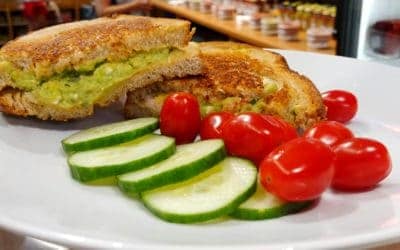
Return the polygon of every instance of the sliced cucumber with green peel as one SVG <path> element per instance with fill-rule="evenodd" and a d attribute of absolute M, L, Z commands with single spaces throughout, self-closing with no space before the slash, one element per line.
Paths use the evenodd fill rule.
<path fill-rule="evenodd" d="M 259 183 L 258 183 L 256 192 L 247 200 L 238 207 L 230 216 L 238 219 L 249 220 L 259 220 L 275 218 L 283 216 L 289 214 L 297 212 L 307 207 L 312 204 L 312 201 L 298 202 L 289 202 L 282 200 L 274 195 L 265 190 Z"/>
<path fill-rule="evenodd" d="M 157 216 L 167 221 L 178 223 L 190 223 L 206 221 L 226 215 L 234 211 L 239 205 L 253 194 L 256 188 L 257 178 L 257 169 L 251 162 L 243 159 L 231 157 L 228 157 L 208 170 L 195 177 L 183 182 L 166 186 L 141 193 L 141 198 L 147 208 Z"/>
<path fill-rule="evenodd" d="M 68 165 L 70 166 L 73 177 L 78 180 L 84 182 L 90 181 L 106 177 L 120 175 L 124 173 L 141 169 L 154 164 L 167 158 L 175 152 L 175 146 L 174 139 L 169 137 L 153 134 L 149 134 L 131 141 L 114 146 L 87 151 L 78 152 L 69 156 L 68 159 Z"/>
<path fill-rule="evenodd" d="M 158 119 L 149 117 L 151 118 L 139 118 L 95 127 L 78 132 L 62 140 L 62 145 L 65 152 L 73 152 L 89 150 L 118 144 L 129 141 L 154 131 L 158 128 Z"/>
<path fill-rule="evenodd" d="M 223 141 L 219 139 L 215 139 L 211 140 L 206 140 L 193 143 L 177 146 L 175 154 L 163 161 L 141 170 L 125 174 L 118 176 L 118 184 L 121 189 L 126 192 L 142 192 L 178 182 L 183 181 L 195 176 L 208 169 L 220 161 L 223 160 L 226 154 Z"/>

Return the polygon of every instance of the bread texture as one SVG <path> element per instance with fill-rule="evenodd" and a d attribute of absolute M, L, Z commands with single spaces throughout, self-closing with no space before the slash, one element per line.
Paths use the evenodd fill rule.
<path fill-rule="evenodd" d="M 126 117 L 158 116 L 165 96 L 169 93 L 180 91 L 190 92 L 198 98 L 204 115 L 212 111 L 228 111 L 236 113 L 252 111 L 279 116 L 299 129 L 306 129 L 321 120 L 325 120 L 326 110 L 319 92 L 313 83 L 306 77 L 290 69 L 285 59 L 277 53 L 243 44 L 230 42 L 207 42 L 199 44 L 204 70 L 202 76 L 188 77 L 160 82 L 128 93 L 125 109 Z"/>
<path fill-rule="evenodd" d="M 24 70 L 34 72 L 35 76 L 39 78 L 44 78 L 68 70 L 72 70 L 77 66 L 94 60 L 100 62 L 104 60 L 111 61 L 119 61 L 130 56 L 136 51 L 146 51 L 152 49 L 170 47 L 174 47 L 178 48 L 186 46 L 191 39 L 193 34 L 190 27 L 190 22 L 176 19 L 155 18 L 125 15 L 121 15 L 113 17 L 108 17 L 100 18 L 88 21 L 81 21 L 53 26 L 36 31 L 10 42 L 1 48 L 0 53 L 0 60 L 5 60 Z"/>
<path fill-rule="evenodd" d="M 90 21 L 83 21 L 55 26 L 34 32 L 9 43 L 0 50 L 0 111 L 8 114 L 27 117 L 32 116 L 45 120 L 66 121 L 72 119 L 82 118 L 92 115 L 96 106 L 104 107 L 125 96 L 127 92 L 157 82 L 173 78 L 200 74 L 202 70 L 198 46 L 194 44 L 188 45 L 193 33 L 189 22 L 175 19 L 169 19 L 129 16 L 124 15 L 110 18 L 101 18 Z M 103 65 L 113 65 L 115 71 L 121 70 L 117 66 L 125 63 L 130 65 L 132 76 L 111 79 L 115 82 L 112 87 L 95 86 L 92 92 L 102 92 L 101 96 L 94 98 L 93 103 L 80 104 L 78 99 L 76 105 L 60 105 L 57 101 L 47 102 L 40 100 L 35 92 L 38 88 L 53 84 L 52 81 L 62 79 L 62 84 L 72 88 L 76 83 L 68 83 L 69 78 L 79 79 L 96 74 L 96 70 L 102 65 L 105 70 L 110 70 Z M 16 71 L 28 74 L 36 83 L 32 86 L 18 85 L 15 79 Z M 141 65 L 144 60 L 129 61 L 134 57 L 146 55 L 146 53 L 164 53 L 163 61 L 156 57 L 148 59 Z M 89 64 L 93 67 L 87 71 L 80 71 L 79 67 Z M 12 72 L 6 70 L 4 65 L 12 65 Z"/>
<path fill-rule="evenodd" d="M 105 107 L 122 97 L 129 91 L 149 85 L 153 83 L 176 77 L 183 77 L 189 75 L 196 75 L 201 73 L 202 64 L 198 57 L 193 55 L 188 55 L 168 64 L 158 65 L 140 73 L 136 74 L 131 78 L 118 84 L 119 87 L 108 92 L 106 96 L 94 104 L 83 107 L 64 108 L 56 105 L 46 105 L 39 102 L 31 92 L 27 92 L 12 88 L 7 88 L 0 92 L 0 111 L 8 114 L 26 117 L 33 116 L 43 120 L 48 120 L 65 121 L 73 119 L 84 118 L 93 114 L 94 106 Z"/>

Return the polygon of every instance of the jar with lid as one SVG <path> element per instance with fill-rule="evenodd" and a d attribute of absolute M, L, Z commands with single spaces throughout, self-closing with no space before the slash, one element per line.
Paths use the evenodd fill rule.
<path fill-rule="evenodd" d="M 274 17 L 268 16 L 270 17 L 265 17 L 261 19 L 260 27 L 262 34 L 269 36 L 272 36 L 277 34 L 277 31 L 278 21 L 276 17 Z"/>
<path fill-rule="evenodd" d="M 332 36 L 332 29 L 324 27 L 312 27 L 307 30 L 307 44 L 309 48 L 316 49 L 321 49 L 328 48 L 329 46 L 329 41 L 331 40 Z"/>
<path fill-rule="evenodd" d="M 204 0 L 200 2 L 200 12 L 204 14 L 207 14 L 211 13 L 212 6 L 213 4 L 211 0 Z"/>
<path fill-rule="evenodd" d="M 300 28 L 300 23 L 291 21 L 293 22 L 288 21 L 290 22 L 280 22 L 277 27 L 278 38 L 282 40 L 289 41 L 299 40 L 298 39 L 298 35 Z"/>
<path fill-rule="evenodd" d="M 336 13 L 337 10 L 335 6 L 333 6 L 329 8 L 329 13 L 327 21 L 327 27 L 333 29 L 335 29 L 335 25 Z"/>
<path fill-rule="evenodd" d="M 290 2 L 287 1 L 283 2 L 283 3 L 279 5 L 278 9 L 279 11 L 279 15 L 280 21 L 284 22 L 289 21 L 289 3 Z"/>
<path fill-rule="evenodd" d="M 201 10 L 200 9 L 201 0 L 189 0 L 188 3 L 188 5 L 189 9 L 197 11 Z"/>
<path fill-rule="evenodd" d="M 218 6 L 217 13 L 217 15 L 218 19 L 225 20 L 229 20 L 233 19 L 235 12 L 235 7 L 231 5 L 226 5 L 225 4 Z"/>

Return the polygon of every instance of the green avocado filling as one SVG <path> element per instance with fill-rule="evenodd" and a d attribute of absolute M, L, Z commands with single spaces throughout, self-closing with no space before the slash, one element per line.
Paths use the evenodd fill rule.
<path fill-rule="evenodd" d="M 176 49 L 163 48 L 165 49 L 156 49 L 145 52 L 138 52 L 126 60 L 119 62 L 89 62 L 76 67 L 74 71 L 63 72 L 48 79 L 37 79 L 33 72 L 26 72 L 19 69 L 9 62 L 5 61 L 0 61 L 0 73 L 4 72 L 10 76 L 12 83 L 12 87 L 31 92 L 41 104 L 56 105 L 60 107 L 67 108 L 92 105 L 106 96 L 109 91 L 120 87 L 123 82 L 139 72 L 148 68 L 168 61 L 172 54 L 182 53 Z"/>
<path fill-rule="evenodd" d="M 25 90 L 29 91 L 35 88 L 39 85 L 40 81 L 36 79 L 35 75 L 31 72 L 24 72 L 21 70 L 16 68 L 11 62 L 5 61 L 0 61 L 0 73 L 4 74 L 9 76 L 11 81 L 13 85 L 11 86 L 16 87 Z"/>
<path fill-rule="evenodd" d="M 267 105 L 263 97 L 255 98 L 248 100 L 242 97 L 231 96 L 220 100 L 206 101 L 198 96 L 200 105 L 200 110 L 202 117 L 214 112 L 224 111 L 239 112 L 255 112 L 262 113 L 267 109 Z M 277 82 L 269 78 L 265 77 L 263 79 L 263 91 L 264 97 L 268 96 L 275 93 L 280 89 Z M 158 93 L 154 98 L 155 102 L 158 107 L 162 106 L 164 101 L 168 95 L 167 93 Z M 173 91 L 179 91 L 178 89 Z"/>

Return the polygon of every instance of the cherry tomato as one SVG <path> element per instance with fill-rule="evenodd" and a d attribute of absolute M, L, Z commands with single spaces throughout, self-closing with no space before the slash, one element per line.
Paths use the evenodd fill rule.
<path fill-rule="evenodd" d="M 189 143 L 193 141 L 196 137 L 199 131 L 201 119 L 200 112 L 199 104 L 195 96 L 188 93 L 180 92 L 171 95 L 166 98 L 162 107 L 160 114 L 160 130 L 163 135 L 170 136 L 175 138 L 177 144 Z"/>
<path fill-rule="evenodd" d="M 340 143 L 344 140 L 354 137 L 352 131 L 346 127 L 341 123 L 334 121 L 324 121 L 317 124 L 310 128 L 304 133 L 304 137 L 311 138 L 319 140 L 329 146 L 333 147 Z"/>
<path fill-rule="evenodd" d="M 221 128 L 226 122 L 234 117 L 234 114 L 233 114 L 229 112 L 214 112 L 216 113 L 211 113 L 204 118 L 201 123 L 200 132 L 200 136 L 202 140 L 209 139 L 218 138 L 222 138 L 222 132 Z"/>
<path fill-rule="evenodd" d="M 267 119 L 258 113 L 249 112 L 238 115 L 227 121 L 222 128 L 222 137 L 225 143 L 228 153 L 231 155 L 243 157 L 251 160 L 257 164 L 270 152 L 276 147 L 285 141 L 283 131 L 281 127 Z"/>
<path fill-rule="evenodd" d="M 282 119 L 278 117 L 269 115 L 263 115 L 263 117 L 273 124 L 276 124 L 276 126 L 281 128 L 283 131 L 283 138 L 282 136 L 283 142 L 285 142 L 297 138 L 298 136 L 296 129 L 290 124 Z"/>
<path fill-rule="evenodd" d="M 383 144 L 375 140 L 364 138 L 352 138 L 344 141 L 335 148 L 334 151 L 336 155 L 335 166 L 335 174 L 333 179 L 332 186 L 337 189 L 352 190 L 359 190 L 373 187 L 389 175 L 391 171 L 391 160 L 387 149 Z"/>
<path fill-rule="evenodd" d="M 357 111 L 358 107 L 357 98 L 351 93 L 347 91 L 341 90 L 333 90 L 322 93 L 322 96 L 324 104 L 327 108 L 327 116 L 328 120 L 336 121 L 344 123 L 350 121 L 355 115 Z"/>
<path fill-rule="evenodd" d="M 270 192 L 285 200 L 292 201 L 302 201 L 311 200 L 317 198 L 330 186 L 334 173 L 334 154 L 328 146 L 317 140 L 304 137 L 292 140 L 280 146 L 274 150 L 264 159 L 260 165 L 260 181 L 264 188 Z"/>

